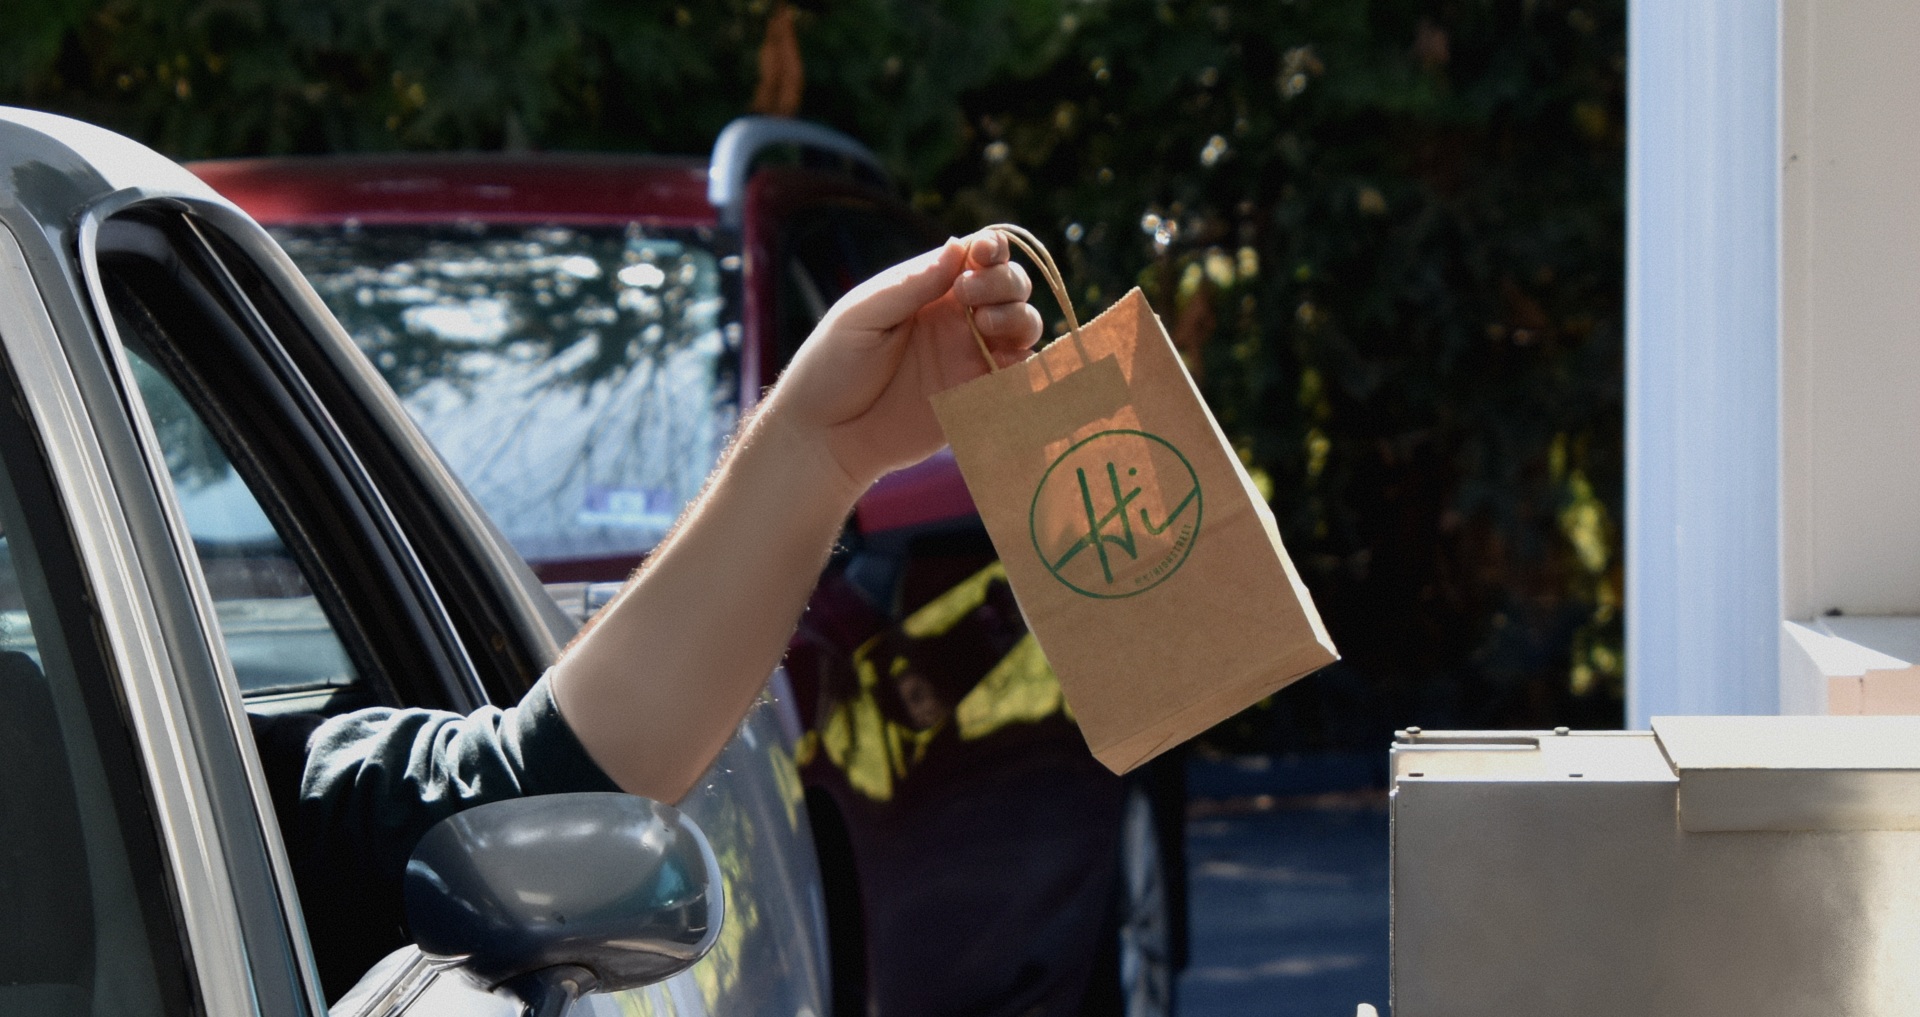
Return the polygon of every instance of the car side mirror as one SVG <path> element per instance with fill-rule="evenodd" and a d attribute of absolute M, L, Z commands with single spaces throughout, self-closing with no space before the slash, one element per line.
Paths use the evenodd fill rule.
<path fill-rule="evenodd" d="M 723 918 L 723 883 L 717 860 L 700 828 L 676 809 L 645 798 L 617 793 L 578 793 L 513 799 L 479 806 L 447 818 L 429 830 L 411 856 L 403 881 L 405 912 L 417 947 L 439 966 L 457 967 L 489 989 L 503 988 L 520 997 L 534 1015 L 562 1014 L 581 994 L 634 988 L 661 981 L 692 966 L 714 946 Z"/>

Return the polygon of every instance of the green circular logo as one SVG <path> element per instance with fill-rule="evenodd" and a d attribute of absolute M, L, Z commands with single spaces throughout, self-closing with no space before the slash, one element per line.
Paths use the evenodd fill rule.
<path fill-rule="evenodd" d="M 1030 536 L 1042 563 L 1062 584 L 1089 598 L 1115 599 L 1137 595 L 1163 582 L 1183 565 L 1200 531 L 1202 495 L 1197 476 L 1182 452 L 1160 437 L 1138 430 L 1110 430 L 1091 435 L 1071 447 L 1051 464 L 1036 490 L 1030 511 Z"/>

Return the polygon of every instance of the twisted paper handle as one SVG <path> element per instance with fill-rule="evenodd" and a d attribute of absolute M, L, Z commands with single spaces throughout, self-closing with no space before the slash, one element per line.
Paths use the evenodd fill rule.
<path fill-rule="evenodd" d="M 1067 319 L 1071 333 L 1077 342 L 1080 337 L 1080 326 L 1061 273 L 1048 250 L 1040 240 L 1024 228 L 1014 224 L 995 224 L 986 228 L 1005 234 L 1009 241 L 1028 255 L 1056 297 Z M 974 308 L 969 305 L 966 309 L 967 320 L 977 345 L 991 372 L 996 372 L 1000 369 L 974 321 Z"/>

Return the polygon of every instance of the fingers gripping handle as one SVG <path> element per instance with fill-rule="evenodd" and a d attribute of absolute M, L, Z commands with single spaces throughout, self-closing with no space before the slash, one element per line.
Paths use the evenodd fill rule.
<path fill-rule="evenodd" d="M 1021 226 L 1010 224 L 995 224 L 986 228 L 1002 233 L 1031 259 L 1054 294 L 1066 317 L 1072 334 L 1078 341 L 1080 326 L 1062 275 L 1050 253 L 1039 239 Z M 974 309 L 969 305 L 965 310 L 969 326 L 990 372 L 999 370 L 999 365 L 974 321 Z"/>

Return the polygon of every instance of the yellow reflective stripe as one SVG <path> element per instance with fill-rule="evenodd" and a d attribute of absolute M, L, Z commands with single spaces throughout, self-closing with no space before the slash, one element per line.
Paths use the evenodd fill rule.
<path fill-rule="evenodd" d="M 851 785 L 867 797 L 879 801 L 891 800 L 893 788 L 893 769 L 890 765 L 887 727 L 876 700 L 868 693 L 849 703 L 851 745 L 843 768 Z"/>
<path fill-rule="evenodd" d="M 860 692 L 833 707 L 815 742 L 811 733 L 796 747 L 796 762 L 804 767 L 819 752 L 845 773 L 853 788 L 874 801 L 891 800 L 895 780 L 905 778 L 910 767 L 922 760 L 945 721 L 920 731 L 883 717 L 875 693 L 879 683 L 880 665 L 871 658 L 884 641 L 879 634 L 865 641 L 851 654 Z M 1023 636 L 957 705 L 952 715 L 962 740 L 980 739 L 1010 724 L 1035 722 L 1059 712 L 1072 719 L 1056 677 L 1032 634 Z M 984 603 L 991 582 L 1006 580 L 1004 565 L 997 560 L 920 608 L 899 625 L 908 638 L 925 639 L 943 635 Z M 910 664 L 904 657 L 895 657 L 885 662 L 890 677 L 898 677 Z"/>
<path fill-rule="evenodd" d="M 873 689 L 877 684 L 877 676 L 874 666 L 869 658 L 871 652 L 880 645 L 881 637 L 877 635 L 870 638 L 854 651 L 852 657 L 860 687 L 864 691 Z"/>
<path fill-rule="evenodd" d="M 1062 709 L 1064 702 L 1058 681 L 1033 635 L 1029 632 L 1008 653 L 956 706 L 954 715 L 959 735 L 964 741 L 983 737 L 1009 724 L 1038 721 Z"/>
<path fill-rule="evenodd" d="M 901 624 L 901 629 L 910 638 L 921 639 L 942 635 L 949 631 L 961 620 L 984 603 L 988 586 L 995 580 L 1005 580 L 1007 575 L 1004 565 L 998 559 L 972 576 L 964 580 L 910 615 Z"/>
<path fill-rule="evenodd" d="M 853 738 L 849 702 L 835 704 L 820 732 L 821 746 L 829 760 L 836 766 L 844 769 L 851 750 Z"/>

